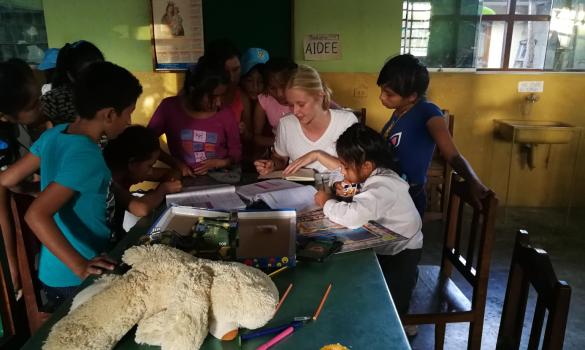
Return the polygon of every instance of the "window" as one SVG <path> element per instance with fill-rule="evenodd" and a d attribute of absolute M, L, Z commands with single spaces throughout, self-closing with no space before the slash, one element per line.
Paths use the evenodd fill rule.
<path fill-rule="evenodd" d="M 428 44 L 430 31 L 431 4 L 428 2 L 404 2 L 403 5 L 402 31 L 401 46 L 401 53 L 409 52 L 413 55 L 419 57 L 427 57 Z"/>
<path fill-rule="evenodd" d="M 403 21 L 402 52 L 409 52 L 421 58 L 431 68 L 469 68 L 507 70 L 551 70 L 555 71 L 578 70 L 585 70 L 585 0 L 493 0 L 481 2 L 477 0 L 434 0 L 423 2 L 407 0 L 403 8 Z M 415 27 L 413 19 L 417 16 L 410 13 L 421 7 L 421 4 L 426 4 L 425 11 L 431 15 L 424 48 L 422 51 L 420 42 L 409 41 L 408 36 Z"/>
<path fill-rule="evenodd" d="M 479 39 L 478 43 L 477 68 L 512 69 L 544 69 L 546 50 L 551 16 L 550 16 L 552 0 L 497 0 L 495 1 L 485 1 L 483 5 Z"/>
<path fill-rule="evenodd" d="M 0 62 L 12 58 L 19 58 L 31 64 L 38 64 L 43 60 L 44 52 L 48 46 L 41 0 L 33 0 L 24 2 L 8 1 L 0 2 Z"/>

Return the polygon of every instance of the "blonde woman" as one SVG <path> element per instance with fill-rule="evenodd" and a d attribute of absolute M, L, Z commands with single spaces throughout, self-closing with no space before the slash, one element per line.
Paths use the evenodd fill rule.
<path fill-rule="evenodd" d="M 353 113 L 344 110 L 330 109 L 331 99 L 331 91 L 314 68 L 304 65 L 299 65 L 292 74 L 286 86 L 285 95 L 292 112 L 281 119 L 278 124 L 275 141 L 274 150 L 269 158 L 258 160 L 254 163 L 259 174 L 263 175 L 275 170 L 284 170 L 285 175 L 291 174 L 303 167 L 311 168 L 319 172 L 325 172 L 337 169 L 340 165 L 336 157 L 335 143 L 340 135 L 350 126 L 357 123 L 357 119 Z"/>

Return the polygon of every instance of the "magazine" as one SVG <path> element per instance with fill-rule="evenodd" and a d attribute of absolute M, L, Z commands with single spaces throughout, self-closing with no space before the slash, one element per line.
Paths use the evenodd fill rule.
<path fill-rule="evenodd" d="M 300 214 L 297 218 L 297 234 L 311 237 L 329 237 L 333 236 L 344 243 L 339 253 L 347 252 L 371 248 L 387 244 L 391 242 L 396 242 L 408 239 L 392 231 L 375 221 L 371 221 L 359 228 L 355 229 L 351 229 L 335 223 L 326 218 L 321 208 Z"/>

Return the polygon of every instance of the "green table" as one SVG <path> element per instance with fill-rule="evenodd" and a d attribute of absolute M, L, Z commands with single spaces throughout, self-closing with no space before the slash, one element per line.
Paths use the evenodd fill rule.
<path fill-rule="evenodd" d="M 276 349 L 318 349 L 322 346 L 333 343 L 340 343 L 353 350 L 368 349 L 410 349 L 375 255 L 371 249 L 357 252 L 340 254 L 331 257 L 323 263 L 307 263 L 299 262 L 296 268 L 286 270 L 273 277 L 281 295 L 292 282 L 293 288 L 275 317 L 267 326 L 276 326 L 290 322 L 296 316 L 312 316 L 330 282 L 333 286 L 329 296 L 317 321 L 308 323 L 273 348 Z M 237 341 L 223 342 L 209 336 L 203 344 L 202 349 L 209 350 L 254 349 L 261 344 L 269 340 L 269 336 L 242 342 L 241 347 Z M 40 349 L 52 325 L 65 315 L 70 305 L 66 302 L 49 320 L 25 345 L 22 349 Z M 149 220 L 141 220 L 138 224 L 112 252 L 111 256 L 117 258 L 145 232 L 153 218 Z M 143 349 L 158 348 L 139 345 L 134 342 L 134 332 L 130 331 L 119 343 L 115 349 Z"/>

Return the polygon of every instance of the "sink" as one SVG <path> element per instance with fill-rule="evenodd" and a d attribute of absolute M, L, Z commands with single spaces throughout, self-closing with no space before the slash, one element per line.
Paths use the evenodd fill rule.
<path fill-rule="evenodd" d="M 552 121 L 522 120 L 494 120 L 495 124 L 495 133 L 498 138 L 508 141 L 512 141 L 516 143 L 537 144 L 565 144 L 570 142 L 575 128 L 574 126 L 562 122 Z"/>

